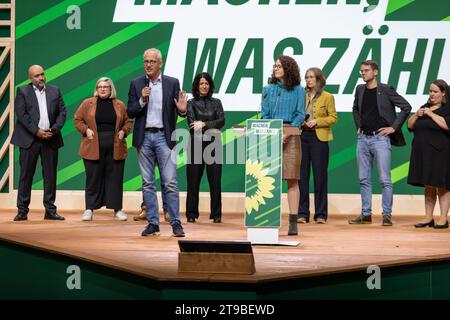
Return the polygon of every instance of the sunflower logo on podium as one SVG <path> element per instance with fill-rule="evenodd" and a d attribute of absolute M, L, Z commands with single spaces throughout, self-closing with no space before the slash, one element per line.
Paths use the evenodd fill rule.
<path fill-rule="evenodd" d="M 257 160 L 252 162 L 249 158 L 246 162 L 246 174 L 247 194 L 245 200 L 245 205 L 247 214 L 251 214 L 253 210 L 257 213 L 260 205 L 266 205 L 265 198 L 273 198 L 273 194 L 271 192 L 275 187 L 273 184 L 275 179 L 266 175 L 268 175 L 269 169 L 264 169 L 264 163 Z"/>
<path fill-rule="evenodd" d="M 279 228 L 281 224 L 280 220 L 281 208 L 281 195 L 282 145 L 281 141 L 282 135 L 282 120 L 276 119 L 248 119 L 246 122 L 246 145 L 245 180 L 245 226 L 251 228 Z"/>

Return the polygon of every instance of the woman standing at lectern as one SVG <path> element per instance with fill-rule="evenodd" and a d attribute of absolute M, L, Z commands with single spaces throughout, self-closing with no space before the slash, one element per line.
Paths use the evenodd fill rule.
<path fill-rule="evenodd" d="M 305 90 L 300 84 L 300 71 L 296 61 L 290 56 L 280 55 L 274 64 L 271 78 L 268 85 L 263 88 L 261 107 L 263 119 L 282 119 L 284 124 L 289 124 L 298 128 L 304 120 L 305 114 Z M 288 187 L 289 221 L 289 226 L 288 235 L 298 235 L 297 224 L 299 198 L 299 187 L 298 182 L 300 178 L 301 149 L 300 136 L 296 135 L 289 136 L 283 133 L 283 153 L 282 178 L 286 179 Z"/>

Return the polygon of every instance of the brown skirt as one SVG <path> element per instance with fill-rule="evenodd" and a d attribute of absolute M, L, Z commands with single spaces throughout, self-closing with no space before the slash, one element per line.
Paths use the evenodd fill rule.
<path fill-rule="evenodd" d="M 292 135 L 287 138 L 287 142 L 283 144 L 283 152 L 282 175 L 282 179 L 293 179 L 300 180 L 300 167 L 302 155 L 301 149 L 300 136 L 298 135 Z"/>

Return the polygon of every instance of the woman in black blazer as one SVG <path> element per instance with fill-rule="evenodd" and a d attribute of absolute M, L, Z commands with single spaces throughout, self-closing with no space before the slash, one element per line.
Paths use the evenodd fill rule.
<path fill-rule="evenodd" d="M 222 151 L 221 134 L 221 130 L 224 125 L 225 121 L 223 108 L 220 100 L 212 97 L 214 90 L 214 83 L 212 77 L 207 73 L 204 72 L 197 75 L 194 79 L 192 86 L 192 92 L 194 97 L 187 102 L 187 118 L 190 130 L 190 137 L 188 149 L 187 180 L 187 188 L 186 213 L 188 222 L 195 222 L 199 215 L 198 207 L 199 199 L 199 188 L 205 165 L 209 184 L 211 202 L 210 205 L 210 218 L 215 223 L 220 223 L 222 214 L 221 191 Z"/>

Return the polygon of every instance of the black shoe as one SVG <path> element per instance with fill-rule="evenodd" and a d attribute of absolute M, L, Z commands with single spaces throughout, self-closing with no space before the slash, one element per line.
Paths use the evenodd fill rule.
<path fill-rule="evenodd" d="M 61 221 L 66 219 L 65 218 L 59 215 L 55 212 L 53 213 L 46 213 L 44 217 L 44 220 L 57 220 Z"/>
<path fill-rule="evenodd" d="M 28 220 L 27 215 L 26 213 L 19 213 L 15 216 L 14 221 L 24 221 Z"/>
<path fill-rule="evenodd" d="M 449 224 L 447 220 L 446 223 L 444 225 L 440 225 L 435 223 L 433 228 L 436 229 L 444 229 L 449 228 Z"/>
<path fill-rule="evenodd" d="M 173 232 L 173 236 L 176 237 L 185 237 L 185 234 L 182 227 L 180 222 L 176 221 L 172 226 Z"/>
<path fill-rule="evenodd" d="M 429 227 L 434 227 L 434 221 L 433 218 L 430 222 L 424 223 L 418 223 L 414 225 L 417 228 L 423 228 L 428 226 Z"/>
<path fill-rule="evenodd" d="M 195 223 L 196 221 L 196 219 L 191 217 L 188 217 L 187 220 L 187 222 L 191 223 Z"/>
<path fill-rule="evenodd" d="M 297 219 L 298 215 L 296 214 L 289 214 L 289 220 L 288 235 L 298 235 Z"/>
<path fill-rule="evenodd" d="M 387 216 L 383 216 L 382 225 L 383 226 L 391 226 L 393 225 L 391 219 L 391 217 Z"/>
<path fill-rule="evenodd" d="M 221 218 L 214 218 L 213 221 L 213 223 L 221 223 Z"/>
<path fill-rule="evenodd" d="M 348 220 L 348 223 L 351 224 L 371 224 L 372 222 L 371 215 L 368 216 L 364 215 L 361 214 L 361 215 L 354 219 Z"/>
<path fill-rule="evenodd" d="M 146 228 L 142 233 L 141 235 L 144 236 L 158 236 L 160 232 L 159 227 L 160 226 L 155 224 L 149 223 Z"/>

